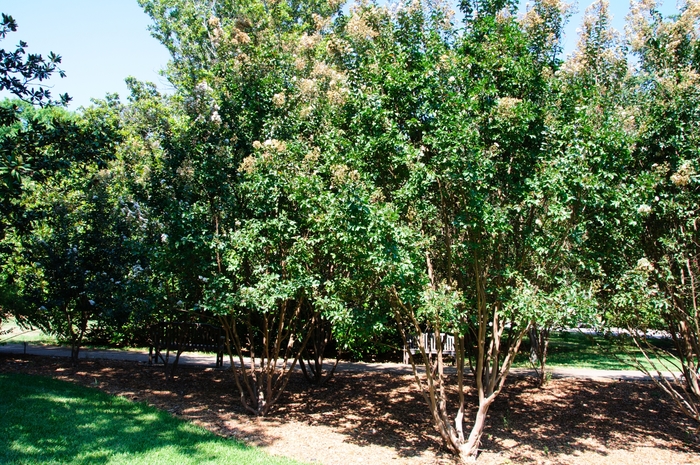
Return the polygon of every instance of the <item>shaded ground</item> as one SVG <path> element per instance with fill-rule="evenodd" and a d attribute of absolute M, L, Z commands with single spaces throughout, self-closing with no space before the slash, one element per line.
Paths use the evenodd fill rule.
<path fill-rule="evenodd" d="M 252 418 L 244 414 L 237 399 L 235 385 L 228 371 L 181 366 L 174 381 L 166 382 L 163 367 L 150 367 L 141 363 L 86 359 L 76 370 L 64 359 L 46 357 L 0 354 L 0 372 L 20 372 L 45 375 L 76 382 L 135 400 L 144 401 L 184 418 L 194 421 L 223 436 L 234 436 L 262 447 L 272 453 L 327 465 L 370 464 L 452 464 L 451 456 L 442 450 L 421 396 L 415 390 L 410 376 L 379 372 L 340 373 L 324 387 L 310 389 L 300 375 L 290 381 L 289 390 L 272 417 L 264 419 Z M 515 463 L 532 464 L 700 464 L 700 442 L 693 425 L 675 412 L 657 389 L 650 383 L 635 381 L 555 379 L 544 389 L 537 389 L 531 379 L 515 379 L 491 408 L 480 463 L 487 464 Z"/>

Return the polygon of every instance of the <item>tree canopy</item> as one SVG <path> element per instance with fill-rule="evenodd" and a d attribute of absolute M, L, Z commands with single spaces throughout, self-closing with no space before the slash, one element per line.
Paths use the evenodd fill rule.
<path fill-rule="evenodd" d="M 597 1 L 586 11 L 575 53 L 562 59 L 561 34 L 572 11 L 563 1 L 535 0 L 522 12 L 515 0 L 465 0 L 459 3 L 460 21 L 446 3 L 413 1 L 389 7 L 366 1 L 344 7 L 337 1 L 231 1 L 139 0 L 153 20 L 152 32 L 172 54 L 165 74 L 175 91 L 164 96 L 151 84 L 128 78 L 131 95 L 123 104 L 112 96 L 75 115 L 57 107 L 40 108 L 51 96 L 25 87 L 59 69 L 60 57 L 22 59 L 23 43 L 5 70 L 25 77 L 7 80 L 27 102 L 4 101 L 15 117 L 0 128 L 2 213 L 0 307 L 9 308 L 21 323 L 37 325 L 72 342 L 75 352 L 86 336 L 124 343 L 140 338 L 151 324 L 167 321 L 212 321 L 222 326 L 237 392 L 245 408 L 254 415 L 271 415 L 297 362 L 306 357 L 318 383 L 324 348 L 359 352 L 378 342 L 399 345 L 434 338 L 438 354 L 431 354 L 422 343 L 410 358 L 416 382 L 446 447 L 466 461 L 477 455 L 489 408 L 505 387 L 511 366 L 527 334 L 544 381 L 548 331 L 582 324 L 627 331 L 644 350 L 647 329 L 664 330 L 675 341 L 679 378 L 673 383 L 649 371 L 682 411 L 699 421 L 700 313 L 697 303 L 698 247 L 700 2 L 684 1 L 677 15 L 665 18 L 651 1 L 634 2 L 625 35 L 612 30 L 607 1 Z M 454 342 L 457 377 L 445 375 L 447 338 Z M 470 388 L 478 397 L 475 419 L 464 419 Z M 3 15 L 3 37 L 17 26 Z"/>

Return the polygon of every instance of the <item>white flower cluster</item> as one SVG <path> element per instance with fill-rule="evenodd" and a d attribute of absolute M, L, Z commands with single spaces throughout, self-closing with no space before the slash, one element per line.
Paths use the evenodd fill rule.
<path fill-rule="evenodd" d="M 195 93 L 199 96 L 205 96 L 212 91 L 212 89 L 208 84 L 206 81 L 200 81 L 195 87 Z"/>
<path fill-rule="evenodd" d="M 136 278 L 145 271 L 143 267 L 138 263 L 134 265 L 133 265 L 129 274 L 129 279 L 132 279 Z"/>
<path fill-rule="evenodd" d="M 280 141 L 276 139 L 268 139 L 262 143 L 259 141 L 254 141 L 252 145 L 254 149 L 259 150 L 263 150 L 266 152 L 274 152 L 281 153 L 286 151 L 286 144 L 284 141 Z"/>
<path fill-rule="evenodd" d="M 196 120 L 199 121 L 207 120 L 217 126 L 222 123 L 222 119 L 219 113 L 220 108 L 213 96 L 213 90 L 207 82 L 204 80 L 197 84 L 193 90 L 192 96 L 187 99 L 186 103 L 190 111 L 197 114 Z"/>
<path fill-rule="evenodd" d="M 142 211 L 138 202 L 134 202 L 132 206 L 133 210 L 128 207 L 125 203 L 122 208 L 122 211 L 125 215 L 127 219 L 134 219 L 139 225 L 141 229 L 145 229 L 148 224 L 148 219 Z M 161 180 L 161 184 L 165 184 L 165 180 Z"/>

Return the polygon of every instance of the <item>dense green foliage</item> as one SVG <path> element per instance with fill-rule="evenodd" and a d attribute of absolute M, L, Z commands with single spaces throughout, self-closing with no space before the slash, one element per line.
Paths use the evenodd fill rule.
<path fill-rule="evenodd" d="M 313 381 L 320 383 L 325 346 L 360 353 L 385 338 L 452 337 L 457 355 L 457 406 L 449 406 L 441 342 L 435 357 L 422 348 L 411 358 L 416 379 L 446 446 L 466 460 L 476 455 L 489 407 L 501 391 L 527 330 L 543 382 L 550 331 L 582 324 L 626 329 L 643 352 L 668 348 L 644 344 L 647 329 L 668 331 L 674 349 L 642 365 L 650 374 L 671 368 L 684 374 L 673 383 L 656 378 L 686 414 L 699 420 L 700 312 L 698 306 L 700 171 L 700 2 L 684 1 L 677 16 L 663 18 L 652 0 L 633 4 L 626 37 L 611 30 L 606 1 L 595 1 L 584 18 L 576 52 L 562 62 L 560 40 L 570 9 L 558 0 L 536 0 L 519 15 L 516 0 L 466 0 L 459 4 L 464 21 L 458 25 L 449 6 L 440 2 L 405 2 L 390 8 L 364 1 L 344 9 L 334 1 L 230 1 L 140 0 L 153 22 L 152 31 L 173 56 L 165 73 L 175 91 L 162 96 L 153 85 L 128 79 L 131 95 L 125 104 L 110 98 L 79 114 L 7 103 L 16 116 L 0 128 L 3 174 L 0 309 L 12 311 L 20 323 L 37 325 L 79 347 L 84 336 L 126 343 L 145 337 L 150 324 L 166 320 L 214 321 L 224 327 L 233 374 L 244 406 L 253 414 L 270 414 L 296 362 L 308 357 Z M 479 404 L 469 436 L 464 431 L 466 375 L 472 373 Z"/>

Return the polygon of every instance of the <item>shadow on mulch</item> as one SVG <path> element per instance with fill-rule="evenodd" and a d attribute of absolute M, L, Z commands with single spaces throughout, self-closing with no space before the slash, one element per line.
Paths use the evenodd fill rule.
<path fill-rule="evenodd" d="M 152 405 L 203 425 L 220 435 L 248 439 L 258 445 L 269 445 L 278 440 L 265 427 L 265 421 L 280 422 L 296 421 L 312 425 L 324 425 L 347 437 L 346 441 L 360 445 L 372 444 L 390 447 L 403 457 L 417 456 L 426 449 L 439 449 L 441 440 L 434 429 L 422 396 L 416 390 L 411 376 L 374 372 L 341 372 L 321 387 L 310 387 L 299 372 L 295 373 L 271 418 L 262 422 L 245 415 L 232 377 L 228 371 L 180 366 L 174 380 L 167 382 L 163 368 L 130 362 L 95 360 L 83 361 L 74 369 L 66 359 L 0 354 L 0 372 L 19 372 L 50 376 L 75 382 Z M 680 415 L 653 384 L 641 381 L 601 381 L 574 379 L 555 379 L 542 389 L 536 387 L 534 379 L 513 379 L 491 407 L 482 445 L 484 450 L 507 451 L 512 460 L 532 462 L 532 450 L 554 455 L 589 451 L 604 454 L 606 450 L 632 450 L 640 445 L 700 454 L 700 444 L 691 421 Z M 466 415 L 468 425 L 475 412 L 475 398 L 469 397 Z"/>
<path fill-rule="evenodd" d="M 359 445 L 374 444 L 394 448 L 399 456 L 406 457 L 419 456 L 425 449 L 440 449 L 441 440 L 434 428 L 422 395 L 416 391 L 411 376 L 379 372 L 340 372 L 322 386 L 309 386 L 301 375 L 290 381 L 291 388 L 278 409 L 286 418 L 306 423 L 328 426 L 348 437 L 347 441 Z"/>
<path fill-rule="evenodd" d="M 542 389 L 538 388 L 534 380 L 520 379 L 507 388 L 504 396 L 496 401 L 491 409 L 489 421 L 483 446 L 488 449 L 501 450 L 509 448 L 512 460 L 521 458 L 518 452 L 524 446 L 553 455 L 571 454 L 575 451 L 590 451 L 606 456 L 608 450 L 633 450 L 638 447 L 651 447 L 681 452 L 700 453 L 700 443 L 693 422 L 677 412 L 671 401 L 667 400 L 664 393 L 650 382 L 642 381 L 590 380 L 569 378 L 554 380 Z"/>

